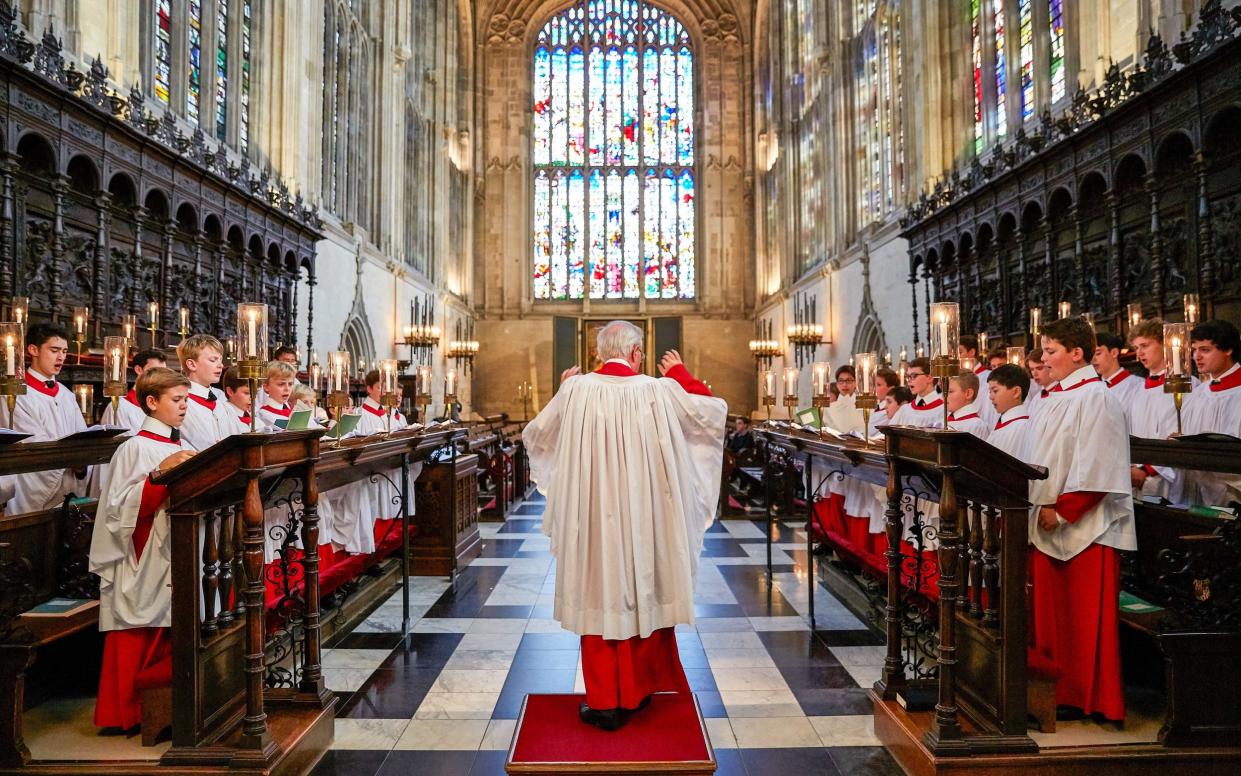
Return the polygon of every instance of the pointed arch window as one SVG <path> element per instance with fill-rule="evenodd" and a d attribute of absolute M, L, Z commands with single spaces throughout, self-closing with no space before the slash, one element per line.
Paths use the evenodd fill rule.
<path fill-rule="evenodd" d="M 229 0 L 216 0 L 215 100 L 216 104 L 215 131 L 218 139 L 225 140 L 227 135 L 228 121 L 228 90 L 229 86 L 228 43 Z"/>
<path fill-rule="evenodd" d="M 172 17 L 171 0 L 156 0 L 154 7 L 154 35 L 153 48 L 154 52 L 153 75 L 154 96 L 165 105 L 169 105 L 171 98 L 172 38 Z"/>
<path fill-rule="evenodd" d="M 696 205 L 697 189 L 694 113 L 695 83 L 693 51 L 685 27 L 670 14 L 642 0 L 581 0 L 550 19 L 539 33 L 533 56 L 533 287 L 535 299 L 661 299 L 692 299 L 695 294 Z"/>

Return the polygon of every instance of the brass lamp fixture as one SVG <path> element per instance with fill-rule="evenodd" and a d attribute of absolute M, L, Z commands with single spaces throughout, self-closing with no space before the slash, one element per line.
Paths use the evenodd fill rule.
<path fill-rule="evenodd" d="M 782 354 L 782 349 L 778 340 L 773 339 L 771 321 L 759 321 L 756 327 L 756 338 L 750 340 L 749 349 L 760 371 L 769 370 L 773 358 Z"/>
<path fill-rule="evenodd" d="M 454 359 L 458 368 L 462 369 L 464 373 L 471 373 L 473 361 L 479 350 L 479 344 L 474 335 L 474 322 L 471 318 L 468 322 L 458 320 L 455 329 L 455 339 L 450 341 L 445 355 L 449 358 Z"/>
<path fill-rule="evenodd" d="M 931 367 L 932 375 L 940 380 L 942 390 L 946 390 L 948 380 L 960 373 L 961 365 L 959 358 L 960 322 L 958 304 L 951 302 L 940 302 L 931 304 L 930 315 L 930 349 L 932 354 Z M 946 400 L 944 406 L 944 428 L 948 427 L 948 410 Z"/>
<path fill-rule="evenodd" d="M 0 382 L 0 395 L 4 396 L 7 402 L 9 424 L 12 429 L 17 397 L 26 394 L 25 369 L 23 353 L 24 335 L 24 324 L 17 322 L 2 322 L 0 326 Z"/>
<path fill-rule="evenodd" d="M 804 293 L 799 299 L 795 299 L 793 309 L 793 323 L 786 328 L 786 336 L 793 347 L 796 366 L 800 369 L 804 363 L 810 363 L 818 346 L 823 343 L 824 327 L 817 322 L 817 298 Z"/>
<path fill-rule="evenodd" d="M 237 364 L 239 377 L 248 381 L 251 397 L 258 397 L 258 383 L 263 376 L 269 359 L 268 346 L 268 304 L 243 302 L 237 305 L 237 328 L 236 333 L 239 351 Z M 257 411 L 251 411 L 250 432 L 256 432 Z"/>
<path fill-rule="evenodd" d="M 1192 349 L 1189 341 L 1190 323 L 1166 323 L 1164 327 L 1163 342 L 1165 359 L 1168 369 L 1164 385 L 1164 391 L 1173 395 L 1177 420 L 1177 434 L 1182 434 L 1182 405 L 1183 395 L 1192 392 Z"/>

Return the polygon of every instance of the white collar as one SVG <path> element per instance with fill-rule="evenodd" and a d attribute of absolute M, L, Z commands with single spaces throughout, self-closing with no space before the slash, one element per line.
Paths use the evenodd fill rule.
<path fill-rule="evenodd" d="M 616 363 L 621 364 L 632 369 L 629 362 L 625 359 L 621 358 L 612 358 L 604 362 L 604 364 L 612 363 Z"/>
<path fill-rule="evenodd" d="M 972 414 L 977 415 L 981 415 L 981 408 L 977 397 L 974 401 L 962 407 L 955 412 L 949 413 L 954 417 L 961 418 Z"/>
<path fill-rule="evenodd" d="M 1115 378 L 1126 371 L 1122 367 L 1118 367 L 1117 370 L 1110 375 L 1104 375 L 1100 374 L 1101 379 L 1106 383 L 1109 383 Z"/>
<path fill-rule="evenodd" d="M 378 402 L 373 399 L 368 395 L 363 402 L 365 405 L 375 409 L 383 409 L 382 405 Z"/>
<path fill-rule="evenodd" d="M 172 435 L 173 428 L 167 424 L 150 415 L 146 415 L 140 429 L 157 435 L 170 438 Z"/>
<path fill-rule="evenodd" d="M 1027 412 L 1026 408 L 1019 404 L 1004 413 L 1002 413 L 998 419 L 997 423 L 1003 423 L 1023 417 L 1028 418 L 1028 414 L 1022 415 L 1021 413 Z M 1012 417 L 1008 417 L 1011 413 Z"/>
<path fill-rule="evenodd" d="M 921 399 L 926 402 L 932 402 L 941 396 L 940 392 L 935 388 L 933 387 L 927 394 L 915 396 L 915 401 Z"/>
<path fill-rule="evenodd" d="M 236 414 L 240 417 L 249 413 L 242 408 L 236 405 L 231 402 L 226 401 L 227 406 L 234 410 Z"/>
<path fill-rule="evenodd" d="M 211 391 L 209 387 L 200 385 L 192 380 L 190 382 L 189 392 L 194 395 L 202 398 L 206 398 L 210 395 Z"/>
<path fill-rule="evenodd" d="M 1084 381 L 1098 378 L 1098 374 L 1092 365 L 1088 364 L 1083 367 L 1076 370 L 1059 382 L 1062 390 L 1075 386 Z"/>
<path fill-rule="evenodd" d="M 33 368 L 29 368 L 25 371 L 34 377 L 37 381 L 45 383 L 49 381 L 54 381 L 54 378 L 44 375 Z"/>
<path fill-rule="evenodd" d="M 1224 379 L 1241 368 L 1241 363 L 1234 362 L 1231 368 L 1230 368 L 1223 373 L 1217 376 L 1212 376 L 1212 381 L 1216 381 Z"/>

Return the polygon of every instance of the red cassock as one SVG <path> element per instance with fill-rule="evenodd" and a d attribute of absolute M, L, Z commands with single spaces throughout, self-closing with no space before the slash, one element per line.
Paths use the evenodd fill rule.
<path fill-rule="evenodd" d="M 636 708 L 646 696 L 658 692 L 691 692 L 680 660 L 674 629 L 669 627 L 655 630 L 646 639 L 638 636 L 623 640 L 607 640 L 598 635 L 582 635 L 581 640 L 582 663 L 587 705 L 593 709 Z M 678 365 L 665 374 L 674 379 L 689 393 L 706 396 L 712 395 L 704 383 L 692 377 L 684 366 Z M 603 365 L 596 373 L 609 376 L 634 376 L 638 374 L 624 364 L 613 362 Z"/>
<path fill-rule="evenodd" d="M 171 679 L 171 659 L 172 649 L 170 627 L 142 627 L 108 631 L 105 640 L 94 724 L 99 727 L 117 727 L 128 730 L 141 722 L 140 686 L 166 685 Z M 167 486 L 153 484 L 148 480 L 144 485 L 137 523 L 133 535 L 135 555 L 140 560 L 150 535 L 154 518 L 167 496 Z"/>
<path fill-rule="evenodd" d="M 1095 543 L 1067 561 L 1058 560 L 1033 547 L 1030 551 L 1030 575 L 1032 586 L 1030 602 L 1031 622 L 1030 642 L 1034 651 L 1051 662 L 1058 672 L 1056 695 L 1057 704 L 1077 707 L 1087 714 L 1098 713 L 1111 720 L 1122 721 L 1125 715 L 1119 632 L 1120 556 L 1113 547 Z M 1099 503 L 1105 494 L 1092 492 L 1072 492 L 1061 495 L 1056 502 L 1056 512 L 1070 522 L 1075 522 Z"/>

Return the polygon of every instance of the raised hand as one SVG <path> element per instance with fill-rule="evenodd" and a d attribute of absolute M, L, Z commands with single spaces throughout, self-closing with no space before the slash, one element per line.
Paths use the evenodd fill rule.
<path fill-rule="evenodd" d="M 575 365 L 567 369 L 562 372 L 560 379 L 562 383 L 570 377 L 580 374 L 581 370 L 579 365 Z"/>
<path fill-rule="evenodd" d="M 683 361 L 678 351 L 674 349 L 666 352 L 661 358 L 658 364 L 658 368 L 662 377 L 666 375 L 668 371 L 677 365 L 683 365 Z"/>

